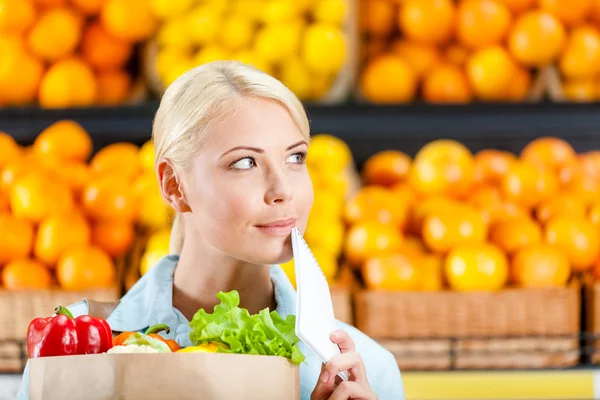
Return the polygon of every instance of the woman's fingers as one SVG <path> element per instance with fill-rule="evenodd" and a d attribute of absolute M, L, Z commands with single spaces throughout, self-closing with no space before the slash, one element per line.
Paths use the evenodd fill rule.
<path fill-rule="evenodd" d="M 329 398 L 329 400 L 346 400 L 350 399 L 361 400 L 376 400 L 377 396 L 368 386 L 364 386 L 356 382 L 348 381 L 344 381 L 337 386 L 332 394 Z"/>
<path fill-rule="evenodd" d="M 327 372 L 330 379 L 332 379 L 340 372 L 345 371 L 349 371 L 351 380 L 359 383 L 360 384 L 368 386 L 365 369 L 361 355 L 355 352 L 344 353 L 334 357 L 324 366 L 325 372 Z"/>
<path fill-rule="evenodd" d="M 326 364 L 323 364 L 321 370 L 317 384 L 311 395 L 311 400 L 322 400 L 329 399 L 335 388 L 336 381 L 334 375 L 332 379 L 330 372 L 326 368 Z"/>
<path fill-rule="evenodd" d="M 340 349 L 342 353 L 351 352 L 355 351 L 355 345 L 353 340 L 347 332 L 343 330 L 338 330 L 330 335 L 330 339 L 337 344 Z"/>

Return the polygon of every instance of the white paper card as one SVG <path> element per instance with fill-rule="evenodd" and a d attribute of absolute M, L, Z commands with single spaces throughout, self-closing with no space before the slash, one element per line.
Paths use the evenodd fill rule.
<path fill-rule="evenodd" d="M 333 357 L 340 354 L 340 348 L 330 340 L 330 334 L 336 330 L 336 322 L 328 282 L 310 249 L 298 229 L 294 228 L 291 235 L 294 258 L 294 263 L 297 291 L 296 328 L 296 336 L 312 350 L 326 363 Z M 345 371 L 338 375 L 343 379 L 347 380 L 348 376 Z"/>

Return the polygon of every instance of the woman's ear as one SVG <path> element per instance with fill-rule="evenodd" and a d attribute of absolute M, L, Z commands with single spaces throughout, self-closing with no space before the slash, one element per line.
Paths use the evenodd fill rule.
<path fill-rule="evenodd" d="M 191 212 L 191 208 L 187 200 L 183 186 L 181 177 L 177 172 L 171 160 L 167 159 L 162 159 L 157 166 L 157 176 L 161 193 L 166 202 L 176 211 L 180 213 Z"/>

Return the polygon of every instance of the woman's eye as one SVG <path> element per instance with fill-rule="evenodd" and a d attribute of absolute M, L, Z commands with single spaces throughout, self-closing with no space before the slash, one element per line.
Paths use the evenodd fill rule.
<path fill-rule="evenodd" d="M 255 162 L 253 158 L 251 157 L 246 157 L 234 162 L 231 166 L 232 168 L 244 170 L 249 169 L 255 166 Z"/>
<path fill-rule="evenodd" d="M 287 162 L 299 164 L 302 164 L 304 161 L 305 157 L 305 153 L 296 153 L 288 157 Z"/>

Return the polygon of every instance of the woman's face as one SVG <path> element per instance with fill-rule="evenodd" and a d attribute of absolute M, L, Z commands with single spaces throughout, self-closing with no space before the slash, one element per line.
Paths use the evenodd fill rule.
<path fill-rule="evenodd" d="M 292 258 L 290 232 L 295 225 L 303 233 L 313 201 L 313 187 L 304 161 L 308 147 L 306 140 L 285 108 L 273 101 L 254 99 L 243 99 L 238 110 L 211 128 L 201 151 L 195 157 L 191 169 L 186 177 L 186 196 L 192 212 L 188 219 L 207 243 L 216 249 L 237 259 L 258 264 L 272 264 L 286 262 Z"/>

